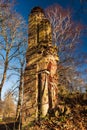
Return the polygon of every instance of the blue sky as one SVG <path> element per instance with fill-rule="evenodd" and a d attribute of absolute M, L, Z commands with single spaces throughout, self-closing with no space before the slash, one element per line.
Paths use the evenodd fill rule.
<path fill-rule="evenodd" d="M 15 10 L 23 16 L 26 21 L 27 24 L 28 22 L 28 17 L 32 8 L 36 6 L 39 6 L 43 8 L 44 9 L 51 5 L 56 3 L 60 5 L 64 8 L 68 8 L 71 9 L 74 16 L 74 20 L 75 20 L 82 23 L 86 26 L 87 26 L 87 0 L 84 0 L 83 4 L 82 2 L 81 4 L 81 0 L 16 0 L 17 2 L 15 6 Z M 87 29 L 86 31 L 86 36 L 82 38 L 82 43 L 83 41 L 82 46 L 82 48 L 80 48 L 80 51 L 85 52 L 87 53 Z M 11 80 L 9 86 L 11 85 L 12 87 L 13 79 L 11 79 Z M 5 91 L 6 91 L 6 89 L 2 89 Z M 7 86 L 7 83 L 4 85 Z"/>
<path fill-rule="evenodd" d="M 17 4 L 15 8 L 17 12 L 18 12 L 23 16 L 27 23 L 28 23 L 28 17 L 32 8 L 36 6 L 39 6 L 43 8 L 44 9 L 53 4 L 57 4 L 56 3 L 60 5 L 64 8 L 68 8 L 71 9 L 73 17 L 74 20 L 78 22 L 81 22 L 85 27 L 86 25 L 86 32 L 84 36 L 82 37 L 81 41 L 82 45 L 80 46 L 78 46 L 78 51 L 82 52 L 83 54 L 83 52 L 87 53 L 87 0 L 17 0 Z M 87 68 L 87 65 L 86 66 Z"/>
<path fill-rule="evenodd" d="M 56 4 L 56 3 L 60 5 L 64 8 L 68 8 L 71 9 L 73 17 L 74 20 L 78 22 L 81 22 L 85 27 L 86 25 L 86 32 L 84 36 L 81 40 L 82 44 L 81 46 L 78 46 L 78 51 L 83 53 L 84 51 L 87 55 L 87 0 L 17 0 L 17 4 L 15 10 L 16 8 L 17 13 L 18 12 L 23 16 L 27 23 L 28 23 L 28 17 L 32 8 L 36 6 L 39 6 L 43 8 L 44 9 L 51 5 Z M 87 64 L 85 64 L 85 67 L 87 67 Z"/>
<path fill-rule="evenodd" d="M 48 6 L 56 3 L 59 4 L 64 8 L 68 8 L 72 10 L 72 13 L 74 17 L 74 21 L 75 20 L 82 23 L 86 26 L 87 26 L 87 1 L 85 0 L 83 0 L 83 3 L 82 0 L 17 0 L 17 3 L 15 7 L 16 11 L 18 12 L 23 16 L 27 23 L 28 23 L 28 17 L 32 8 L 36 6 L 39 6 L 43 8 L 44 9 L 48 7 Z M 83 51 L 87 52 L 87 29 L 86 32 L 86 36 L 82 39 L 83 43 L 83 45 L 81 49 Z"/>
<path fill-rule="evenodd" d="M 76 16 L 81 17 L 82 21 L 86 24 L 87 24 L 87 16 L 86 18 L 87 14 L 87 1 L 85 0 L 83 1 L 85 2 L 81 3 L 81 0 L 17 0 L 16 10 L 23 15 L 23 17 L 27 20 L 28 19 L 28 15 L 29 15 L 31 9 L 36 6 L 42 6 L 40 7 L 45 8 L 49 6 L 50 5 L 57 3 L 61 5 L 62 7 L 67 8 L 72 8 L 73 9 L 73 13 L 77 14 L 76 15 Z M 83 8 L 83 11 L 80 9 Z"/>

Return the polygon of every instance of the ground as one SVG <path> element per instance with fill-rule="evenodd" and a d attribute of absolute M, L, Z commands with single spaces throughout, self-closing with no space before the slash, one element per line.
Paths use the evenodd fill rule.
<path fill-rule="evenodd" d="M 18 122 L 14 122 L 8 121 L 10 122 L 1 122 L 0 125 L 0 130 L 18 130 Z"/>
<path fill-rule="evenodd" d="M 21 130 L 87 130 L 87 93 L 82 94 L 80 93 L 70 93 L 66 94 L 59 94 L 58 96 L 59 98 L 57 107 L 53 110 L 43 119 L 40 120 L 42 121 L 37 121 L 37 122 L 35 121 L 31 123 L 30 122 L 27 126 L 23 126 L 23 129 Z M 6 122 L 1 122 L 0 125 L 0 130 L 14 130 L 14 126 L 16 127 L 15 130 L 19 130 L 17 129 L 18 127 L 18 122 L 11 122 L 10 120 Z"/>
<path fill-rule="evenodd" d="M 64 95 L 60 95 L 60 98 L 59 103 L 56 109 L 55 108 L 54 117 L 52 112 L 52 116 L 49 118 L 48 116 L 40 121 L 41 122 L 34 122 L 23 128 L 23 130 L 87 130 L 87 94 L 73 93 L 71 95 L 71 93 L 67 95 L 66 94 Z"/>

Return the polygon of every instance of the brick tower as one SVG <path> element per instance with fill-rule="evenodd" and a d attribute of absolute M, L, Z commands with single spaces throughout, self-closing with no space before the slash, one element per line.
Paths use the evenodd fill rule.
<path fill-rule="evenodd" d="M 26 56 L 26 65 L 24 79 L 24 89 L 23 108 L 22 117 L 24 122 L 28 123 L 28 122 L 39 119 L 42 117 L 46 116 L 46 115 L 49 110 L 50 109 L 54 108 L 56 104 L 56 100 L 57 82 L 57 71 L 56 73 L 57 67 L 58 58 L 57 53 L 57 49 L 56 47 L 52 45 L 52 32 L 51 25 L 49 21 L 45 16 L 43 9 L 40 8 L 40 7 L 36 7 L 32 9 L 29 18 L 29 30 L 28 43 L 28 48 Z"/>

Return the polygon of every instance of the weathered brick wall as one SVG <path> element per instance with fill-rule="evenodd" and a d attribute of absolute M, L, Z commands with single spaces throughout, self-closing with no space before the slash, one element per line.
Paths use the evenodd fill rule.
<path fill-rule="evenodd" d="M 29 47 L 27 51 L 26 58 L 26 64 L 24 80 L 24 93 L 23 106 L 22 115 L 23 123 L 29 123 L 29 122 L 37 119 L 46 115 L 49 109 L 49 107 L 54 108 L 56 104 L 56 100 L 57 76 L 57 71 L 56 73 L 57 67 L 58 58 L 57 53 L 57 49 L 56 47 L 52 45 L 52 34 L 50 22 L 46 19 L 43 11 L 42 10 L 42 9 L 35 7 L 31 12 L 29 19 Z"/>

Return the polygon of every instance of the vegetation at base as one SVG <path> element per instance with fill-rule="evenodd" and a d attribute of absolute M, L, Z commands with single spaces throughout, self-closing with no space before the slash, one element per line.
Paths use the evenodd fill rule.
<path fill-rule="evenodd" d="M 54 116 L 53 114 L 49 116 L 49 115 L 45 117 L 45 118 L 40 121 L 37 121 L 30 124 L 32 125 L 28 124 L 30 125 L 24 127 L 23 130 L 78 130 L 82 129 L 80 130 L 86 130 L 87 128 L 87 124 L 86 126 L 87 122 L 87 93 L 84 93 L 75 92 L 71 93 L 61 94 L 58 102 L 59 102 L 57 107 L 54 111 Z"/>

